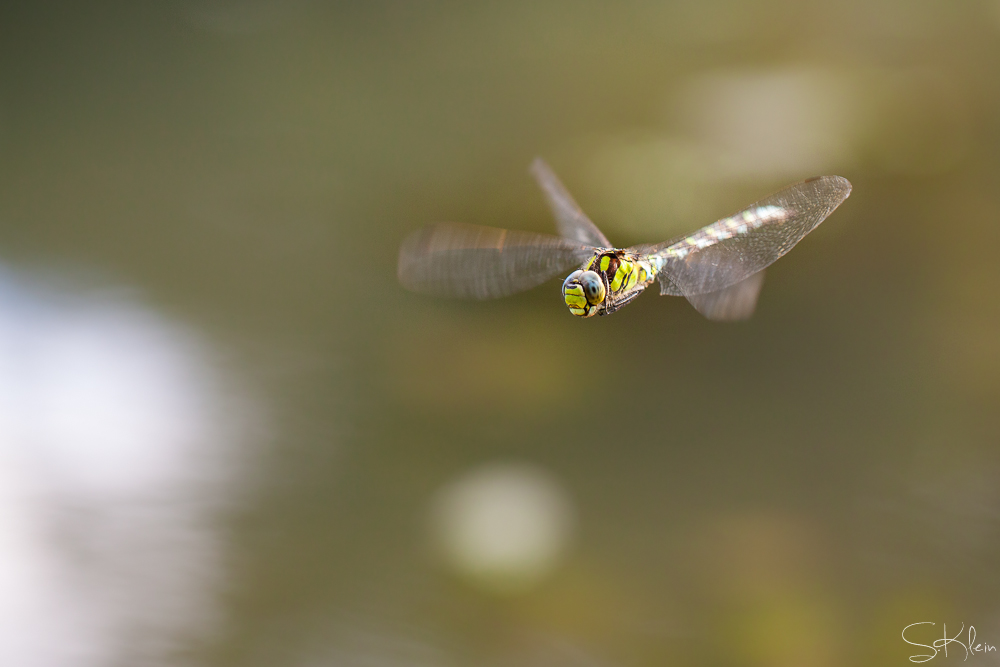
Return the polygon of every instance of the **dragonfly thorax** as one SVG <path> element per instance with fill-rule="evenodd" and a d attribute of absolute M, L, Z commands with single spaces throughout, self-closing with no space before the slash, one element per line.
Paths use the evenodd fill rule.
<path fill-rule="evenodd" d="M 570 274 L 563 283 L 562 291 L 565 303 L 573 315 L 585 317 L 612 312 L 637 296 L 655 278 L 655 270 L 646 259 L 622 250 L 600 250 L 579 269 Z"/>

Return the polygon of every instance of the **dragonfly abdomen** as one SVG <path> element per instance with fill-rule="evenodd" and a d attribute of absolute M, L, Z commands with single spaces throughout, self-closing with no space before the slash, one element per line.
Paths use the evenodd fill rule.
<path fill-rule="evenodd" d="M 767 224 L 785 220 L 793 212 L 779 206 L 767 205 L 749 208 L 736 215 L 725 218 L 705 227 L 671 246 L 666 251 L 667 255 L 683 258 L 691 251 L 700 250 L 725 240 L 738 236 L 743 236 Z"/>

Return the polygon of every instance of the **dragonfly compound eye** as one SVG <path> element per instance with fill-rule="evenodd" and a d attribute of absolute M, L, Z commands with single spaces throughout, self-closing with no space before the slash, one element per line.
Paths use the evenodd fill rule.
<path fill-rule="evenodd" d="M 588 302 L 592 305 L 597 305 L 604 301 L 605 295 L 605 287 L 603 282 L 597 273 L 592 271 L 586 271 L 579 276 L 578 281 L 583 288 Z"/>
<path fill-rule="evenodd" d="M 584 317 L 589 317 L 599 313 L 597 306 L 603 301 L 605 290 L 603 283 L 596 272 L 577 270 L 570 274 L 563 283 L 562 290 L 565 303 L 573 315 Z"/>

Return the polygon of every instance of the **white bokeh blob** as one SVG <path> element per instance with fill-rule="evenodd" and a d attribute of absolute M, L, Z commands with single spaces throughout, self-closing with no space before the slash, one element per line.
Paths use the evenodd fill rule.
<path fill-rule="evenodd" d="M 234 440 L 244 435 L 238 415 L 205 343 L 192 332 L 125 295 L 85 293 L 74 288 L 51 289 L 0 266 L 0 664 L 27 667 L 97 667 L 120 664 L 173 664 L 174 651 L 208 632 L 216 618 L 214 590 L 221 573 L 218 562 L 221 543 L 212 526 L 213 509 L 221 506 L 232 489 Z"/>
<path fill-rule="evenodd" d="M 542 468 L 526 463 L 489 463 L 469 471 L 440 489 L 432 503 L 431 512 L 433 537 L 439 554 L 455 573 L 481 589 L 498 594 L 517 594 L 531 589 L 553 570 L 564 554 L 575 527 L 575 514 L 572 502 L 560 483 Z"/>

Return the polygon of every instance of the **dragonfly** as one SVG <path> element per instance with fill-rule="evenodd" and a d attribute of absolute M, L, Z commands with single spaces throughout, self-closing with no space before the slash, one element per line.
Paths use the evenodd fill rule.
<path fill-rule="evenodd" d="M 850 195 L 852 185 L 841 176 L 819 176 L 791 185 L 693 233 L 656 244 L 646 244 L 617 249 L 582 210 L 552 170 L 540 157 L 530 168 L 555 218 L 559 236 L 457 223 L 437 223 L 418 230 L 404 240 L 398 257 L 398 277 L 404 288 L 424 294 L 482 300 L 502 297 L 528 290 L 572 269 L 562 282 L 562 299 L 571 314 L 584 318 L 612 314 L 632 301 L 656 281 L 661 295 L 684 296 L 699 313 L 714 321 L 747 320 L 754 312 L 763 283 L 764 270 L 820 224 Z"/>

